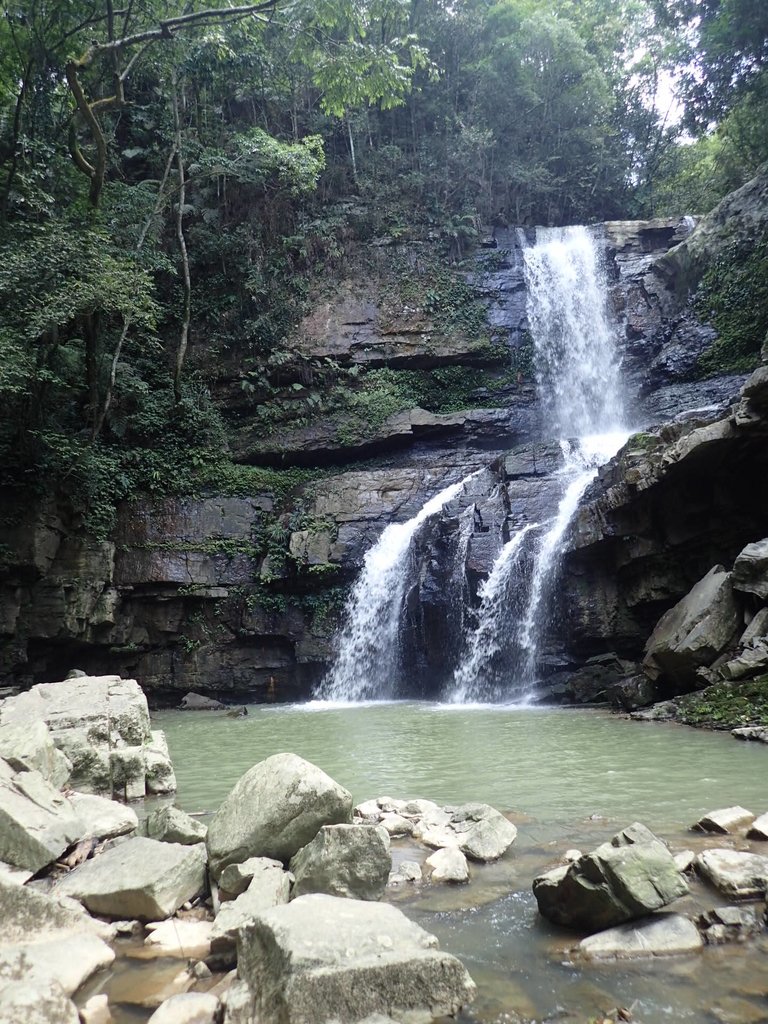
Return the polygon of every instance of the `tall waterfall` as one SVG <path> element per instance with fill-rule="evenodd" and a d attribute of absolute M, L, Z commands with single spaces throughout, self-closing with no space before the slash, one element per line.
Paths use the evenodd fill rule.
<path fill-rule="evenodd" d="M 582 497 L 600 466 L 610 459 L 626 440 L 623 397 L 615 333 L 607 314 L 605 286 L 597 242 L 585 226 L 537 230 L 536 243 L 524 250 L 528 318 L 534 345 L 538 390 L 549 434 L 559 438 L 564 458 L 561 495 L 554 518 L 538 530 L 530 523 L 517 531 L 500 553 L 482 590 L 475 629 L 469 638 L 461 664 L 455 672 L 450 700 L 529 699 L 538 674 L 541 639 L 550 620 L 551 601 L 563 550 L 563 540 Z M 504 648 L 509 654 L 502 662 L 506 680 L 500 682 L 495 664 Z M 527 577 L 521 576 L 521 563 L 528 561 Z"/>
<path fill-rule="evenodd" d="M 338 654 L 328 674 L 317 689 L 316 697 L 323 700 L 355 701 L 393 697 L 399 674 L 398 655 L 398 635 L 402 604 L 408 577 L 407 564 L 410 544 L 419 527 L 460 492 L 469 477 L 444 489 L 427 502 L 417 514 L 406 522 L 387 526 L 374 546 L 366 553 L 362 569 L 353 587 L 344 612 L 344 624 L 339 636 Z"/>

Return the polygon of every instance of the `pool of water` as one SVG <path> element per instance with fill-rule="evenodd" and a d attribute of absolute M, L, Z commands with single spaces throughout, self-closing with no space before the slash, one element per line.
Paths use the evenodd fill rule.
<path fill-rule="evenodd" d="M 153 715 L 156 726 L 165 729 L 179 782 L 178 803 L 189 811 L 213 811 L 240 776 L 254 763 L 274 753 L 291 750 L 318 765 L 351 791 L 356 802 L 373 796 L 426 797 L 443 804 L 483 800 L 509 813 L 521 832 L 510 852 L 498 864 L 475 866 L 469 887 L 411 886 L 391 897 L 466 963 L 480 990 L 467 1021 L 570 1019 L 584 1024 L 617 1006 L 627 1007 L 641 1024 L 752 1024 L 768 1022 L 768 939 L 737 946 L 707 948 L 696 956 L 624 965 L 584 966 L 569 954 L 578 937 L 556 929 L 540 919 L 530 889 L 534 875 L 558 862 L 567 848 L 589 849 L 632 821 L 640 820 L 667 839 L 674 850 L 714 844 L 686 830 L 707 809 L 739 803 L 759 813 L 768 809 L 768 746 L 736 742 L 731 736 L 660 723 L 637 723 L 600 711 L 487 706 L 461 707 L 409 702 L 345 706 L 321 704 L 250 706 L 246 718 L 228 718 L 224 713 L 162 712 Z M 723 902 L 714 891 L 694 883 L 692 894 L 674 907 L 689 915 Z M 429 853 L 395 844 L 394 859 Z"/>

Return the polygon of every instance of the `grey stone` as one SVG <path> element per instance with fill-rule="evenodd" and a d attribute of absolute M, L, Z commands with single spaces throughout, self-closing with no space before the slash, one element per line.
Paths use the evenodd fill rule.
<path fill-rule="evenodd" d="M 734 589 L 744 592 L 753 594 L 763 599 L 768 598 L 768 538 L 746 545 L 737 557 L 734 564 L 732 579 Z"/>
<path fill-rule="evenodd" d="M 441 882 L 463 883 L 469 881 L 469 869 L 466 857 L 458 847 L 439 849 L 427 858 L 426 863 L 431 870 L 431 881 Z"/>
<path fill-rule="evenodd" d="M 204 842 L 207 834 L 207 827 L 201 822 L 175 807 L 162 807 L 153 812 L 147 819 L 146 824 L 147 836 L 159 841 L 184 845 L 193 845 L 197 843 Z"/>
<path fill-rule="evenodd" d="M 188 959 L 208 957 L 211 947 L 212 923 L 208 921 L 188 920 L 176 918 L 171 918 L 158 923 L 152 922 L 147 925 L 148 934 L 143 945 L 156 955 Z"/>
<path fill-rule="evenodd" d="M 76 1006 L 68 997 L 60 985 L 55 983 L 47 984 L 36 978 L 25 978 L 5 983 L 0 978 L 0 1024 L 61 1024 L 81 1024 Z"/>
<path fill-rule="evenodd" d="M 644 916 L 668 904 L 688 892 L 688 886 L 667 848 L 643 825 L 635 823 L 578 860 L 566 866 L 561 866 L 534 879 L 533 890 L 541 915 L 558 924 L 596 931 Z"/>
<path fill-rule="evenodd" d="M 285 862 L 311 841 L 323 825 L 350 822 L 352 806 L 352 796 L 320 769 L 294 754 L 276 754 L 253 766 L 238 782 L 222 803 L 210 823 L 206 840 L 213 874 L 217 879 L 226 866 L 256 856 L 273 858 Z"/>
<path fill-rule="evenodd" d="M 72 766 L 68 758 L 56 748 L 46 723 L 40 719 L 27 721 L 0 723 L 0 756 L 17 759 L 24 762 L 29 768 L 37 771 L 56 789 L 62 788 L 69 780 Z"/>
<path fill-rule="evenodd" d="M 748 839 L 760 841 L 768 841 L 768 811 L 755 819 L 746 834 Z"/>
<path fill-rule="evenodd" d="M 81 1024 L 113 1024 L 113 1019 L 109 1009 L 109 1003 L 108 996 L 102 993 L 92 996 L 83 1003 L 79 1010 Z"/>
<path fill-rule="evenodd" d="M 317 894 L 300 897 L 287 905 L 267 911 L 240 932 L 238 939 L 238 974 L 251 991 L 252 1017 L 262 1024 L 328 1024 L 332 1021 L 357 1024 L 377 1013 L 397 1021 L 426 1021 L 446 1015 L 455 1015 L 475 997 L 475 986 L 462 964 L 450 955 L 437 950 L 437 940 L 391 905 L 344 899 Z"/>
<path fill-rule="evenodd" d="M 287 903 L 290 898 L 292 875 L 284 870 L 279 862 L 261 858 L 248 888 L 234 900 L 223 903 L 215 919 L 211 936 L 211 952 L 215 955 L 218 967 L 236 965 L 236 942 L 238 930 L 250 922 L 262 911 Z"/>
<path fill-rule="evenodd" d="M 697 871 L 727 897 L 735 899 L 755 899 L 764 897 L 768 886 L 768 856 L 755 854 L 728 849 L 711 849 L 698 854 L 695 862 Z"/>
<path fill-rule="evenodd" d="M 755 815 L 745 808 L 738 806 L 733 806 L 709 812 L 697 821 L 693 827 L 696 831 L 724 834 L 729 834 L 747 826 L 753 822 Z"/>
<path fill-rule="evenodd" d="M 54 861 L 70 846 L 83 837 L 83 824 L 68 800 L 48 783 L 39 772 L 32 770 L 15 771 L 9 762 L 0 757 L 0 860 L 16 867 L 36 872 Z"/>
<path fill-rule="evenodd" d="M 239 864 L 232 864 L 225 868 L 221 874 L 219 881 L 220 890 L 231 898 L 235 898 L 247 890 L 255 876 L 271 868 L 276 868 L 282 871 L 283 867 L 282 862 L 267 858 L 253 857 Z"/>
<path fill-rule="evenodd" d="M 226 710 L 226 705 L 214 698 L 208 697 L 194 692 L 188 692 L 182 699 L 179 706 L 181 710 Z"/>
<path fill-rule="evenodd" d="M 698 952 L 703 946 L 703 941 L 695 924 L 683 915 L 671 913 L 658 913 L 636 922 L 628 923 L 603 931 L 582 940 L 577 950 L 584 956 L 591 959 L 619 959 L 667 956 Z"/>
<path fill-rule="evenodd" d="M 398 867 L 398 872 L 407 881 L 420 881 L 422 878 L 422 870 L 420 865 L 417 861 L 409 860 L 403 860 Z"/>
<path fill-rule="evenodd" d="M 721 566 L 715 566 L 689 593 L 660 619 L 648 640 L 643 664 L 646 672 L 653 678 L 662 676 L 680 685 L 691 683 L 695 678 L 695 672 L 698 667 L 711 664 L 727 647 L 736 635 L 740 620 L 739 611 L 734 600 L 730 574 Z"/>
<path fill-rule="evenodd" d="M 176 793 L 177 783 L 164 732 L 160 730 L 152 730 L 151 738 L 145 749 L 145 773 L 147 793 L 158 795 Z"/>
<path fill-rule="evenodd" d="M 216 1024 L 219 1014 L 220 1002 L 217 997 L 208 993 L 188 992 L 175 995 L 164 1001 L 152 1015 L 146 1024 Z"/>
<path fill-rule="evenodd" d="M 143 920 L 161 920 L 171 915 L 184 903 L 200 893 L 205 885 L 205 851 L 203 845 L 186 846 L 159 842 L 150 838 L 138 837 L 126 841 L 78 867 L 56 884 L 55 892 L 71 896 L 81 902 L 93 913 L 115 918 L 135 918 Z"/>
<path fill-rule="evenodd" d="M 336 896 L 367 900 L 379 900 L 383 894 L 392 865 L 389 836 L 382 826 L 362 824 L 339 824 L 322 827 L 312 841 L 304 847 L 291 859 L 290 869 L 295 878 L 293 889 L 293 898 L 309 893 L 325 893 Z"/>
<path fill-rule="evenodd" d="M 486 804 L 469 804 L 459 808 L 452 814 L 451 823 L 459 837 L 459 849 L 470 858 L 480 861 L 488 861 L 495 860 L 502 856 L 517 837 L 517 828 L 498 811 Z"/>
<path fill-rule="evenodd" d="M 379 819 L 379 823 L 387 832 L 392 837 L 401 837 L 413 834 L 414 828 L 414 824 L 412 820 L 396 813 L 382 813 Z"/>
<path fill-rule="evenodd" d="M 674 854 L 673 858 L 676 866 L 681 873 L 688 873 L 694 866 L 696 854 L 691 850 L 685 850 Z"/>
<path fill-rule="evenodd" d="M 103 839 L 131 833 L 138 828 L 138 818 L 132 808 L 118 802 L 93 794 L 75 793 L 68 795 L 68 800 L 82 824 L 82 836 Z"/>
<path fill-rule="evenodd" d="M 726 906 L 715 908 L 700 915 L 697 921 L 699 927 L 707 944 L 721 944 L 726 942 L 743 941 L 763 930 L 762 914 L 757 908 L 749 907 Z"/>
<path fill-rule="evenodd" d="M 720 673 L 723 678 L 730 680 L 738 680 L 750 677 L 766 671 L 768 667 L 768 638 L 756 638 L 735 657 L 720 668 Z"/>

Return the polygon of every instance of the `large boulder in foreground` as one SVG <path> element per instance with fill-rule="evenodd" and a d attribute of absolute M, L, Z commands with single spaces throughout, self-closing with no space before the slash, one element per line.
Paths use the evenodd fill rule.
<path fill-rule="evenodd" d="M 70 802 L 36 771 L 26 770 L 23 763 L 0 758 L 0 860 L 15 867 L 26 869 L 34 873 L 56 860 L 68 847 L 78 841 L 85 833 L 85 827 Z"/>
<path fill-rule="evenodd" d="M 311 841 L 323 825 L 347 823 L 351 820 L 352 795 L 316 766 L 294 754 L 282 752 L 258 763 L 242 776 L 220 806 L 210 823 L 206 840 L 212 872 L 217 879 L 226 866 L 257 856 L 271 858 L 286 862 Z"/>
<path fill-rule="evenodd" d="M 652 679 L 664 678 L 680 689 L 694 682 L 697 668 L 709 665 L 726 649 L 743 627 L 739 609 L 734 598 L 731 576 L 722 566 L 715 566 L 692 589 L 684 598 L 662 616 L 647 642 L 643 667 Z"/>
<path fill-rule="evenodd" d="M 253 1002 L 252 1016 L 262 1024 L 323 1024 L 330 1021 L 353 1024 L 377 1015 L 397 1021 L 429 1020 L 455 1014 L 474 999 L 475 986 L 461 961 L 437 949 L 437 940 L 393 906 L 316 894 L 303 896 L 285 906 L 264 912 L 238 934 L 238 974 L 248 986 Z"/>
<path fill-rule="evenodd" d="M 608 928 L 649 914 L 689 892 L 688 886 L 665 845 L 640 823 L 635 823 L 605 843 L 566 866 L 559 867 L 534 879 L 533 890 L 541 915 L 557 924 L 592 932 Z"/>
<path fill-rule="evenodd" d="M 81 791 L 113 794 L 128 799 L 137 799 L 153 792 L 168 792 L 175 784 L 172 767 L 163 747 L 162 737 L 151 732 L 146 697 L 136 681 L 113 676 L 80 676 L 59 682 L 34 685 L 30 690 L 4 700 L 0 706 L 0 727 L 13 726 L 17 730 L 29 730 L 38 722 L 45 723 L 56 748 L 65 754 L 71 769 L 70 786 Z"/>
<path fill-rule="evenodd" d="M 290 870 L 295 878 L 293 893 L 295 897 L 310 893 L 324 893 L 337 896 L 365 900 L 378 900 L 383 896 L 392 865 L 389 835 L 382 826 L 360 824 L 324 825 L 309 844 L 301 849 L 290 861 Z"/>
<path fill-rule="evenodd" d="M 58 894 L 71 896 L 78 900 L 92 913 L 114 918 L 154 921 L 169 917 L 185 902 L 202 893 L 205 883 L 205 850 L 202 844 L 187 846 L 162 842 L 137 836 L 110 849 L 72 871 L 57 884 L 55 890 Z"/>

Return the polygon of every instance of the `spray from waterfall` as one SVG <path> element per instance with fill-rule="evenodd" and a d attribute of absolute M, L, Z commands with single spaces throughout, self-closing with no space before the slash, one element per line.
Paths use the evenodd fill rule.
<path fill-rule="evenodd" d="M 402 606 L 408 578 L 408 558 L 411 542 L 420 526 L 437 513 L 462 490 L 467 478 L 444 489 L 428 501 L 416 515 L 406 522 L 388 525 L 374 546 L 366 553 L 362 569 L 353 587 L 344 612 L 343 626 L 338 638 L 338 654 L 328 674 L 318 687 L 315 695 L 318 699 L 350 702 L 375 699 L 387 699 L 394 696 L 399 674 L 398 655 L 398 636 Z"/>

